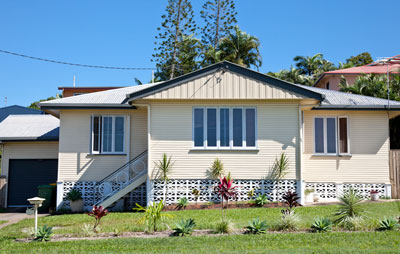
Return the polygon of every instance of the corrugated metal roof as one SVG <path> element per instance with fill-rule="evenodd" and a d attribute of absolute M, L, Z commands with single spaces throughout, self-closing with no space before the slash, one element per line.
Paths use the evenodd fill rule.
<path fill-rule="evenodd" d="M 349 106 L 354 108 L 358 107 L 363 108 L 367 107 L 375 108 L 373 107 L 379 108 L 388 105 L 388 100 L 384 99 L 367 96 L 353 94 L 341 92 L 338 91 L 319 88 L 306 86 L 302 85 L 297 85 L 304 88 L 321 94 L 325 96 L 324 100 L 321 102 L 321 106 L 336 107 L 349 107 Z M 400 107 L 400 102 L 396 101 L 390 100 L 390 105 L 394 107 Z"/>
<path fill-rule="evenodd" d="M 98 105 L 105 106 L 127 106 L 131 107 L 127 102 L 126 95 L 158 84 L 160 83 L 150 83 L 152 84 L 138 85 L 134 86 L 115 89 L 108 90 L 106 91 L 96 92 L 74 96 L 53 100 L 39 103 L 40 106 L 94 106 Z"/>
<path fill-rule="evenodd" d="M 59 119 L 56 118 L 50 115 L 9 115 L 4 121 L 0 123 L 0 140 L 4 141 L 9 140 L 58 140 L 59 136 Z"/>
<path fill-rule="evenodd" d="M 13 106 L 9 106 L 1 108 L 0 109 L 0 122 L 1 122 L 10 115 L 32 114 L 44 114 L 44 112 L 43 111 L 25 107 L 17 105 L 11 105 Z"/>
<path fill-rule="evenodd" d="M 170 79 L 170 81 L 134 86 L 104 91 L 85 94 L 39 103 L 42 108 L 53 109 L 65 107 L 131 107 L 128 102 L 127 97 L 128 95 L 132 97 L 137 93 L 141 93 L 143 89 L 158 91 L 168 88 L 167 83 L 175 81 Z M 321 102 L 319 108 L 339 108 L 344 107 L 356 109 L 358 108 L 363 109 L 371 108 L 372 109 L 385 109 L 388 103 L 388 100 L 371 97 L 340 92 L 301 85 L 297 85 L 284 81 L 280 80 L 286 87 L 286 89 L 295 89 L 302 91 L 309 91 L 316 95 L 324 97 Z M 390 101 L 391 109 L 400 108 L 400 102 L 394 101 Z M 231 64 L 231 69 L 234 67 L 239 70 L 249 70 L 249 69 Z M 265 75 L 258 72 L 252 71 L 252 74 L 262 75 L 264 78 Z M 146 89 L 155 86 L 157 86 L 151 89 Z M 212 68 L 212 66 L 204 68 Z"/>

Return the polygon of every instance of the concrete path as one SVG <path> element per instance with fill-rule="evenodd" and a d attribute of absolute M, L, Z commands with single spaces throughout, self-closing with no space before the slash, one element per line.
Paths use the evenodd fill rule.
<path fill-rule="evenodd" d="M 28 215 L 25 213 L 0 213 L 0 221 L 7 221 L 6 223 L 0 224 L 0 229 L 5 227 L 16 223 L 22 220 L 27 219 L 33 219 L 34 217 L 34 215 Z M 42 217 L 47 216 L 50 214 L 40 214 L 37 216 Z"/>

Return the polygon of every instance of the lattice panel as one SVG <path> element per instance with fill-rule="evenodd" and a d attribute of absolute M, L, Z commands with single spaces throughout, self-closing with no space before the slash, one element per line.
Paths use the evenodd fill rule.
<path fill-rule="evenodd" d="M 364 199 L 369 199 L 371 198 L 370 191 L 374 190 L 379 192 L 379 197 L 384 199 L 387 195 L 388 196 L 386 192 L 386 185 L 384 184 L 368 184 L 350 183 L 345 183 L 347 184 L 343 184 L 343 192 L 347 192 L 351 189 L 355 190 L 358 195 Z"/>
<path fill-rule="evenodd" d="M 312 189 L 315 191 L 313 192 L 320 195 L 318 196 L 322 199 L 336 199 L 337 197 L 337 187 L 335 183 L 306 183 L 305 188 L 308 189 Z"/>
<path fill-rule="evenodd" d="M 63 204 L 60 206 L 63 208 L 70 208 L 69 202 L 66 198 L 67 193 L 73 189 L 78 189 L 82 194 L 84 201 L 84 206 L 86 210 L 90 209 L 95 204 L 98 199 L 98 195 L 96 191 L 96 182 L 86 182 L 81 181 L 77 182 L 64 182 L 63 187 Z M 126 207 L 129 208 L 133 207 L 137 203 L 141 205 L 146 205 L 146 183 L 139 186 L 125 196 L 123 197 L 125 201 Z M 118 189 L 118 183 L 113 183 L 112 189 Z"/>
<path fill-rule="evenodd" d="M 198 202 L 216 202 L 220 201 L 220 197 L 213 191 L 219 182 L 219 180 L 202 179 L 203 180 L 181 180 L 175 179 L 173 180 L 169 180 L 166 187 L 164 185 L 164 181 L 160 180 L 152 181 L 152 193 L 149 195 L 152 201 L 159 202 L 163 199 L 164 187 L 166 191 L 166 196 L 165 200 L 167 204 L 177 203 L 181 197 L 186 197 L 189 202 L 196 202 L 196 197 L 191 193 L 195 189 L 200 191 Z M 297 180 L 281 180 L 277 181 L 269 180 L 235 180 L 234 185 L 238 187 L 238 196 L 237 201 L 246 201 L 251 199 L 247 196 L 251 189 L 254 189 L 255 195 L 266 194 L 270 201 L 282 201 L 282 195 L 288 191 L 297 192 Z"/>

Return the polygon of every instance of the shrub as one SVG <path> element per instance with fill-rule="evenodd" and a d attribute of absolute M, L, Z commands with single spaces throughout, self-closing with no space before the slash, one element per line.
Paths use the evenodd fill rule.
<path fill-rule="evenodd" d="M 85 236 L 92 236 L 96 233 L 93 230 L 93 226 L 91 224 L 85 223 L 81 226 L 81 229 L 84 237 Z M 96 232 L 99 232 L 101 230 L 100 227 L 96 227 Z"/>
<path fill-rule="evenodd" d="M 279 180 L 283 178 L 287 173 L 288 168 L 289 164 L 289 161 L 285 153 L 281 153 L 280 157 L 275 159 L 275 161 L 270 171 L 271 171 L 270 175 L 272 179 L 277 180 Z"/>
<path fill-rule="evenodd" d="M 187 207 L 188 203 L 188 199 L 185 197 L 183 197 L 179 199 L 177 207 L 179 208 L 177 209 L 185 209 Z"/>
<path fill-rule="evenodd" d="M 190 218 L 191 219 L 183 220 L 179 221 L 181 222 L 176 223 L 176 227 L 173 229 L 174 231 L 173 235 L 178 236 L 183 236 L 192 234 L 193 230 L 194 230 L 195 224 L 194 220 Z"/>
<path fill-rule="evenodd" d="M 197 205 L 197 202 L 200 196 L 200 191 L 198 189 L 194 189 L 193 188 L 192 193 L 195 197 L 196 203 Z"/>
<path fill-rule="evenodd" d="M 365 228 L 365 221 L 363 217 L 359 216 L 355 216 L 353 217 L 349 217 L 340 224 L 342 227 L 348 230 L 355 231 L 361 230 Z"/>
<path fill-rule="evenodd" d="M 327 218 L 316 218 L 312 224 L 311 229 L 314 232 L 328 232 L 332 230 L 332 225 L 333 225 L 332 221 Z"/>
<path fill-rule="evenodd" d="M 248 225 L 246 228 L 246 233 L 251 234 L 265 234 L 267 229 L 268 228 L 267 223 L 264 219 L 264 221 L 260 221 L 259 217 L 250 221 L 249 220 Z"/>
<path fill-rule="evenodd" d="M 282 197 L 285 203 L 286 204 L 288 205 L 290 210 L 291 210 L 295 207 L 301 205 L 298 202 L 298 201 L 300 197 L 298 197 L 297 193 L 289 191 L 282 196 Z"/>
<path fill-rule="evenodd" d="M 104 209 L 102 206 L 98 206 L 94 205 L 91 212 L 90 212 L 87 214 L 95 219 L 95 222 L 93 228 L 93 232 L 97 233 L 97 228 L 99 225 L 102 218 L 108 214 L 108 210 Z"/>
<path fill-rule="evenodd" d="M 237 196 L 237 186 L 234 186 L 233 183 L 233 179 L 231 179 L 230 174 L 228 176 L 220 179 L 220 183 L 216 186 L 215 190 L 217 193 L 221 198 L 222 203 L 221 208 L 223 218 L 224 220 L 224 216 L 225 216 L 223 212 L 224 206 L 224 201 L 225 199 L 228 203 L 229 198 L 236 198 Z"/>
<path fill-rule="evenodd" d="M 280 220 L 276 226 L 277 231 L 278 230 L 285 231 L 293 231 L 298 230 L 299 226 L 300 220 L 299 216 L 292 210 L 283 210 L 282 213 L 283 214 Z"/>
<path fill-rule="evenodd" d="M 377 230 L 381 231 L 385 231 L 394 230 L 400 227 L 400 225 L 396 218 L 385 218 L 379 222 L 379 226 L 378 226 Z"/>
<path fill-rule="evenodd" d="M 217 157 L 213 162 L 213 163 L 210 169 L 210 173 L 212 177 L 217 179 L 222 177 L 224 174 L 224 167 L 222 162 Z"/>
<path fill-rule="evenodd" d="M 34 241 L 39 241 L 43 242 L 46 241 L 50 241 L 51 237 L 52 233 L 53 235 L 52 228 L 53 227 L 49 227 L 46 225 L 43 226 L 38 228 L 38 232 L 36 234 Z"/>
<path fill-rule="evenodd" d="M 253 188 L 249 190 L 247 194 L 247 195 L 250 199 L 254 199 L 253 198 L 255 195 L 255 191 Z"/>
<path fill-rule="evenodd" d="M 258 206 L 262 206 L 266 204 L 267 202 L 268 204 L 268 199 L 266 195 L 264 194 L 260 195 L 258 195 L 255 200 L 255 204 Z"/>
<path fill-rule="evenodd" d="M 336 211 L 335 214 L 336 218 L 335 223 L 341 225 L 346 224 L 346 222 L 352 218 L 357 218 L 359 219 L 355 219 L 359 221 L 362 216 L 364 212 L 361 206 L 360 205 L 361 201 L 362 201 L 360 197 L 357 196 L 355 191 L 351 188 L 348 193 L 346 193 L 339 197 L 340 202 L 339 207 Z M 352 223 L 355 221 L 351 222 Z"/>
<path fill-rule="evenodd" d="M 80 191 L 77 189 L 72 189 L 71 191 L 67 193 L 66 198 L 66 199 L 70 201 L 74 201 L 81 200 L 82 199 L 82 195 Z"/>
<path fill-rule="evenodd" d="M 171 215 L 162 213 L 162 209 L 164 208 L 164 201 L 162 201 L 157 204 L 158 203 L 153 202 L 153 204 L 147 207 L 143 207 L 136 203 L 137 207 L 132 209 L 138 211 L 143 211 L 144 215 L 140 218 L 138 222 L 141 224 L 146 224 L 148 232 L 156 232 L 160 223 L 164 222 L 168 219 L 174 217 Z"/>
<path fill-rule="evenodd" d="M 217 233 L 228 234 L 232 233 L 234 229 L 233 230 L 233 225 L 231 221 L 229 220 L 223 219 L 216 224 L 215 232 Z"/>

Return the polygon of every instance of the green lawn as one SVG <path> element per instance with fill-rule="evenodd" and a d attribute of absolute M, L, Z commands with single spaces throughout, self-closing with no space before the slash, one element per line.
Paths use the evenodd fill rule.
<path fill-rule="evenodd" d="M 8 221 L 0 220 L 0 224 L 6 223 Z"/>
<path fill-rule="evenodd" d="M 27 236 L 26 229 L 33 226 L 33 219 L 21 221 L 17 224 L 9 226 L 0 230 L 0 252 L 23 252 L 27 251 L 48 252 L 61 252 L 65 250 L 84 253 L 91 252 L 113 252 L 160 253 L 189 253 L 193 252 L 202 253 L 215 253 L 228 252 L 241 253 L 245 252 L 256 253 L 264 252 L 285 253 L 308 253 L 312 252 L 337 253 L 350 253 L 354 252 L 373 253 L 391 253 L 400 252 L 400 232 L 336 232 L 325 234 L 299 233 L 290 233 L 268 234 L 259 236 L 243 235 L 175 238 L 135 239 L 119 239 L 88 241 L 35 243 L 16 243 L 13 239 Z M 79 215 L 66 215 L 52 216 L 38 219 L 40 225 L 46 224 L 55 227 L 54 232 L 58 234 L 66 234 L 81 235 L 83 223 L 92 223 L 94 219 L 84 214 Z M 251 208 L 249 209 L 236 209 L 228 210 L 227 214 L 237 228 L 243 228 L 250 219 L 257 217 L 267 220 L 270 225 L 276 222 L 280 217 L 280 208 Z M 111 213 L 103 219 L 101 226 L 103 232 L 112 232 L 117 228 L 120 232 L 131 231 L 143 231 L 143 226 L 137 224 L 136 220 L 142 214 L 134 213 Z M 200 210 L 198 211 L 184 211 L 168 212 L 176 216 L 169 223 L 172 227 L 176 221 L 185 218 L 194 218 L 198 229 L 212 229 L 221 216 L 221 210 Z M 391 202 L 383 203 L 366 203 L 362 205 L 367 211 L 370 218 L 367 222 L 371 229 L 375 226 L 377 221 L 385 217 L 394 216 L 399 214 L 396 204 Z M 297 213 L 302 217 L 302 229 L 308 229 L 314 217 L 331 216 L 337 206 L 332 205 L 328 206 L 308 207 L 297 207 Z"/>

